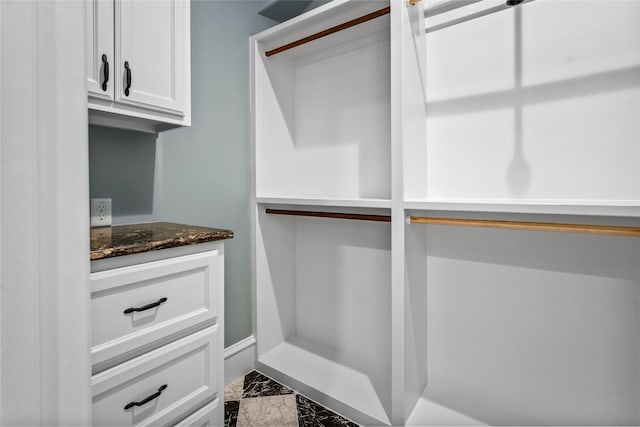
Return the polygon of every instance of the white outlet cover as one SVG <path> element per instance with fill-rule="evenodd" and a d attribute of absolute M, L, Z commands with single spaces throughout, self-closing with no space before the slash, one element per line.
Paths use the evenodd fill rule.
<path fill-rule="evenodd" d="M 91 200 L 91 206 L 90 210 L 91 216 L 90 223 L 91 227 L 100 227 L 111 226 L 112 220 L 112 212 L 111 208 L 112 206 L 110 198 L 96 198 Z"/>

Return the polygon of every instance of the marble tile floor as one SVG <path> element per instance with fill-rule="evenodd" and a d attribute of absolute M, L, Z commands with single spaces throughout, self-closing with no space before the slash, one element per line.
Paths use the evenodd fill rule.
<path fill-rule="evenodd" d="M 358 425 L 256 371 L 253 371 L 237 379 L 226 387 L 224 395 L 225 419 L 225 427 L 350 427 L 358 427 Z"/>

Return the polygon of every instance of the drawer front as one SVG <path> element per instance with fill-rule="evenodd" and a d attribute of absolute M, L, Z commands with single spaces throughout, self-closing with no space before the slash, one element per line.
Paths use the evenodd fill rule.
<path fill-rule="evenodd" d="M 123 426 L 146 425 L 166 425 L 183 418 L 204 402 L 218 396 L 219 360 L 221 353 L 218 348 L 218 326 L 215 325 L 105 371 L 92 377 L 93 413 L 93 425 Z"/>
<path fill-rule="evenodd" d="M 218 295 L 222 272 L 222 256 L 217 250 L 100 272 L 91 274 L 92 348 L 92 361 L 94 365 L 94 372 L 106 362 L 114 358 L 124 360 L 123 355 L 201 323 L 215 319 L 217 314 Z"/>
<path fill-rule="evenodd" d="M 177 426 L 186 427 L 198 427 L 221 426 L 225 425 L 222 416 L 222 411 L 219 404 L 219 399 L 215 399 L 215 400 L 191 415 L 176 424 Z"/>

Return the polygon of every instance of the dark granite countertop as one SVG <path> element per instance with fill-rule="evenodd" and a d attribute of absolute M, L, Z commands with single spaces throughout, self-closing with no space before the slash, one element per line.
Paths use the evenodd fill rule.
<path fill-rule="evenodd" d="M 150 223 L 126 225 L 119 225 L 108 227 L 91 229 L 90 259 L 95 260 L 163 249 L 209 242 L 233 238 L 233 232 L 229 230 L 187 225 L 167 222 Z"/>

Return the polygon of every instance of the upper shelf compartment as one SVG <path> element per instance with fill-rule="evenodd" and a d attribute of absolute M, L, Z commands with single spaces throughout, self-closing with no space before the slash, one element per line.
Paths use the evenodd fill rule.
<path fill-rule="evenodd" d="M 252 87 L 256 196 L 261 197 L 280 197 L 342 199 L 390 199 L 390 47 L 388 1 L 342 1 L 338 0 L 252 37 L 253 79 Z M 342 28 L 354 20 L 362 22 Z M 295 47 L 279 49 L 293 43 Z"/>
<path fill-rule="evenodd" d="M 504 0 L 464 1 L 465 7 L 442 11 L 442 7 L 464 2 L 440 2 L 441 13 L 433 14 L 436 4 L 426 8 L 425 82 L 424 101 L 427 120 L 423 139 L 404 142 L 404 199 L 415 206 L 466 205 L 469 210 L 491 208 L 490 204 L 503 205 L 513 212 L 523 211 L 538 212 L 541 205 L 547 205 L 546 212 L 582 214 L 587 206 L 616 215 L 637 215 L 640 204 L 640 79 L 640 2 L 560 1 L 529 1 L 506 9 Z M 567 19 L 571 20 L 571 30 L 567 32 Z"/>

